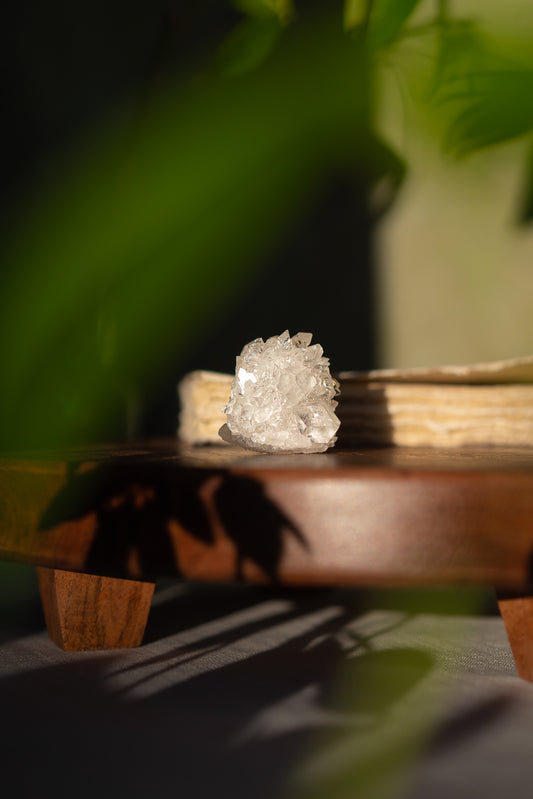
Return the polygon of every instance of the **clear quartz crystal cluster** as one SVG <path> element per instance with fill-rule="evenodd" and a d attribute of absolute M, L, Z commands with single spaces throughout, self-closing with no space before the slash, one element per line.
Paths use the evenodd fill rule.
<path fill-rule="evenodd" d="M 334 444 L 340 422 L 334 412 L 337 403 L 334 398 L 339 392 L 339 384 L 330 374 L 328 358 L 323 357 L 323 348 L 318 344 L 310 345 L 312 333 L 299 333 L 293 337 L 286 331 L 280 335 L 269 338 L 266 342 L 259 338 L 246 345 L 236 360 L 236 371 L 229 402 L 223 410 L 227 417 L 227 424 L 221 428 L 220 435 L 225 440 L 249 449 L 271 453 L 287 452 L 312 453 L 323 452 Z"/>

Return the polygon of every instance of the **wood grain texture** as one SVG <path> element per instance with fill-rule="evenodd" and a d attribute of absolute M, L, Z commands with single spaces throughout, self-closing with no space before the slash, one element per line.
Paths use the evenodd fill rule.
<path fill-rule="evenodd" d="M 517 595 L 501 594 L 498 598 L 498 606 L 505 625 L 507 634 L 519 676 L 529 681 L 533 681 L 533 595 Z"/>
<path fill-rule="evenodd" d="M 135 647 L 141 644 L 148 617 L 155 583 L 125 580 L 71 572 L 43 567 L 37 567 L 37 574 L 42 603 L 48 632 L 52 641 L 65 651 L 75 651 Z"/>
<path fill-rule="evenodd" d="M 58 453 L 38 453 L 0 458 L 0 557 L 37 565 L 46 619 L 51 638 L 66 650 L 135 646 L 141 642 L 156 576 L 176 576 L 196 580 L 234 580 L 287 585 L 361 585 L 384 586 L 452 584 L 483 584 L 499 588 L 501 609 L 520 676 L 533 681 L 533 449 L 442 449 L 399 448 L 346 451 L 339 448 L 321 455 L 265 456 L 225 447 L 188 448 L 173 440 L 101 447 Z"/>
<path fill-rule="evenodd" d="M 161 575 L 201 580 L 242 580 L 297 585 L 363 585 L 486 584 L 509 590 L 521 590 L 532 584 L 533 528 L 533 449 L 489 449 L 427 450 L 416 448 L 345 451 L 336 449 L 321 455 L 263 456 L 225 447 L 187 448 L 172 440 L 56 453 L 42 453 L 0 460 L 0 557 L 71 571 L 150 581 Z"/>

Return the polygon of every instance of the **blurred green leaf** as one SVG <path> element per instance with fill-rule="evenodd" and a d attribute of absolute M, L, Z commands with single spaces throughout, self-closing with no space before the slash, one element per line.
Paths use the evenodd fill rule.
<path fill-rule="evenodd" d="M 479 32 L 475 23 L 470 20 L 448 20 L 437 28 L 438 46 L 433 70 L 432 91 L 436 94 L 448 92 L 450 83 L 462 79 L 467 75 L 487 69 L 494 59 L 489 53 L 485 41 Z"/>
<path fill-rule="evenodd" d="M 269 3 L 264 0 L 232 0 L 232 6 L 244 14 L 251 17 L 268 17 L 272 15 L 272 10 Z"/>
<path fill-rule="evenodd" d="M 438 49 L 434 70 L 431 100 L 447 116 L 446 148 L 458 155 L 466 155 L 478 149 L 503 142 L 526 133 L 533 127 L 533 71 L 528 67 L 518 64 L 500 53 L 494 43 L 483 37 L 474 23 L 467 20 L 448 21 L 438 32 Z"/>
<path fill-rule="evenodd" d="M 461 101 L 460 109 L 451 124 L 446 141 L 448 148 L 459 155 L 464 155 L 480 148 L 504 142 L 530 132 L 533 128 L 533 69 L 519 69 L 470 75 L 469 84 L 453 96 Z"/>
<path fill-rule="evenodd" d="M 217 65 L 221 73 L 229 76 L 242 74 L 259 66 L 272 51 L 280 39 L 282 28 L 278 20 L 274 15 L 270 14 L 265 17 L 246 19 L 232 32 L 222 45 L 217 58 Z"/>
<path fill-rule="evenodd" d="M 175 363 L 224 305 L 243 273 L 257 268 L 265 254 L 316 193 L 325 174 L 345 163 L 370 169 L 364 158 L 368 150 L 368 103 L 363 55 L 343 33 L 333 15 L 288 28 L 280 46 L 262 67 L 237 79 L 205 81 L 190 87 L 171 87 L 155 102 L 139 125 L 126 112 L 90 141 L 59 183 L 41 191 L 13 231 L 1 293 L 0 338 L 5 344 L 0 356 L 4 387 L 0 400 L 5 440 L 27 445 L 43 439 L 58 444 L 97 434 L 112 414 L 113 396 L 155 375 L 172 352 Z"/>
<path fill-rule="evenodd" d="M 292 0 L 233 0 L 233 6 L 245 14 L 251 17 L 260 18 L 276 17 L 280 23 L 285 24 L 292 18 L 294 12 Z"/>
<path fill-rule="evenodd" d="M 372 0 L 368 19 L 367 36 L 369 46 L 373 49 L 377 49 L 393 43 L 398 36 L 401 30 L 422 0 Z"/>
<path fill-rule="evenodd" d="M 365 594 L 364 604 L 358 607 L 358 620 L 344 628 L 344 657 L 339 658 L 339 667 L 335 676 L 334 691 L 320 699 L 334 721 L 321 727 L 311 745 L 311 753 L 297 778 L 290 799 L 396 799 L 408 795 L 421 758 L 426 751 L 449 698 L 449 689 L 454 679 L 453 659 L 463 656 L 464 647 L 460 640 L 429 642 L 427 637 L 423 645 L 405 646 L 406 641 L 414 642 L 417 617 L 446 615 L 451 619 L 478 615 L 487 605 L 488 590 L 476 588 L 418 589 L 375 590 Z M 365 629 L 364 619 L 369 620 L 364 608 L 369 609 L 373 624 Z M 347 652 L 346 638 L 353 635 L 353 650 Z M 447 649 L 446 657 L 442 657 L 443 649 Z"/>
<path fill-rule="evenodd" d="M 360 27 L 366 27 L 371 5 L 373 0 L 345 0 L 344 4 L 343 21 L 344 29 L 348 31 Z"/>

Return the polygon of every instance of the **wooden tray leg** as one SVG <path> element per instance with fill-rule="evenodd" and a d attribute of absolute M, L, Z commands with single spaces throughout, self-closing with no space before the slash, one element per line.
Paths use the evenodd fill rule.
<path fill-rule="evenodd" d="M 141 644 L 150 608 L 155 583 L 97 576 L 37 566 L 38 581 L 45 619 L 50 639 L 65 651 L 74 651 L 134 647 Z"/>
<path fill-rule="evenodd" d="M 526 680 L 533 682 L 533 595 L 505 594 L 497 593 L 498 603 L 500 613 L 503 619 L 519 676 Z"/>

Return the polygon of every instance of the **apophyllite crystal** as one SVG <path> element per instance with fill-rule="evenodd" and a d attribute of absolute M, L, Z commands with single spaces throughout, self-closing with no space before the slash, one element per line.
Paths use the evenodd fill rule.
<path fill-rule="evenodd" d="M 236 360 L 236 369 L 229 402 L 223 410 L 227 417 L 227 424 L 220 429 L 222 439 L 246 448 L 263 452 L 323 452 L 334 444 L 340 422 L 334 412 L 337 403 L 334 398 L 339 392 L 339 383 L 331 377 L 328 358 L 323 357 L 323 348 L 318 344 L 310 345 L 312 333 L 299 333 L 293 337 L 286 331 L 280 335 L 269 338 L 266 342 L 259 338 L 246 345 Z"/>

